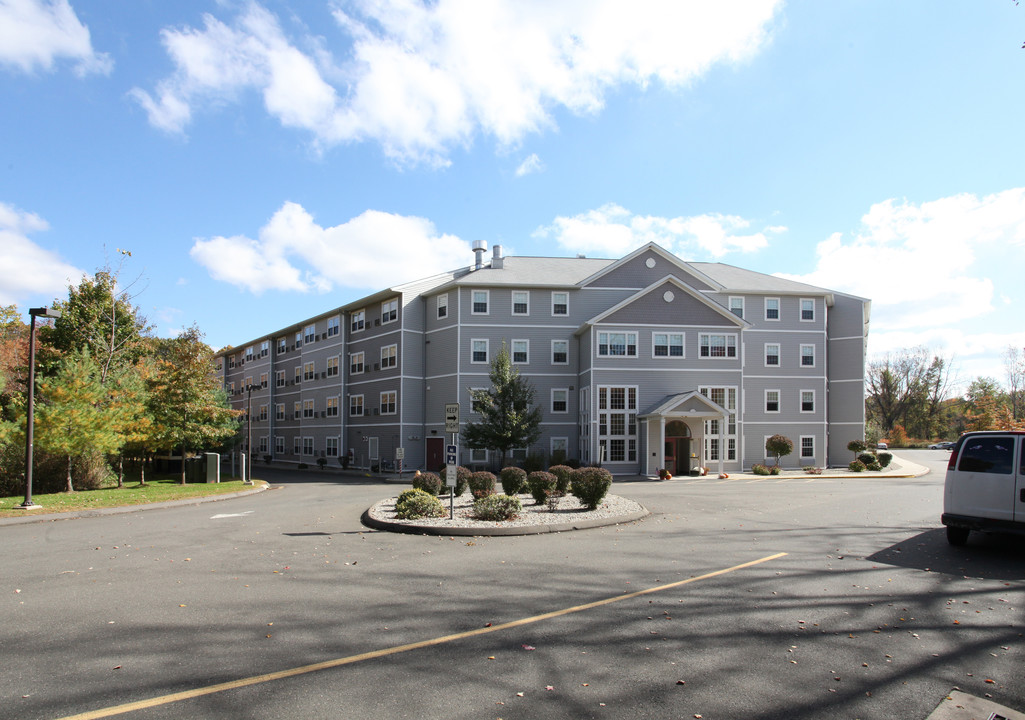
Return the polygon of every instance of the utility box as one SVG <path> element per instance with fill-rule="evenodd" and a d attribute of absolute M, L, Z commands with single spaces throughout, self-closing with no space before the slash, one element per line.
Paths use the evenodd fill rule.
<path fill-rule="evenodd" d="M 203 453 L 203 458 L 205 469 L 205 483 L 220 483 L 220 455 L 217 453 Z"/>

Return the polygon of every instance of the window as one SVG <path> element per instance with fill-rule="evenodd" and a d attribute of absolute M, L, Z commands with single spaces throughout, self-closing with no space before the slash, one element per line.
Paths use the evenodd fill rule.
<path fill-rule="evenodd" d="M 303 367 L 303 379 L 308 381 L 315 379 L 315 366 L 314 362 L 306 362 Z"/>
<path fill-rule="evenodd" d="M 491 401 L 491 397 L 487 388 L 470 388 L 471 412 L 479 414 L 488 407 Z"/>
<path fill-rule="evenodd" d="M 776 367 L 780 366 L 780 345 L 777 343 L 767 343 L 765 346 L 765 359 L 764 363 L 766 367 Z"/>
<path fill-rule="evenodd" d="M 770 413 L 776 413 L 780 412 L 780 391 L 776 389 L 774 390 L 765 390 L 765 412 Z"/>
<path fill-rule="evenodd" d="M 815 346 L 810 344 L 803 344 L 800 346 L 801 364 L 802 367 L 815 367 Z"/>
<path fill-rule="evenodd" d="M 550 453 L 553 459 L 560 459 L 565 460 L 568 450 L 568 438 L 564 437 L 552 437 L 550 443 Z"/>
<path fill-rule="evenodd" d="M 563 316 L 568 315 L 568 292 L 552 292 L 552 316 Z"/>
<path fill-rule="evenodd" d="M 277 338 L 277 353 L 282 354 L 286 352 L 287 341 L 285 337 Z"/>
<path fill-rule="evenodd" d="M 305 437 L 302 439 L 303 445 L 303 455 L 310 456 L 314 455 L 314 441 L 312 437 Z"/>
<path fill-rule="evenodd" d="M 381 320 L 382 324 L 393 322 L 397 320 L 398 299 L 392 299 L 381 304 Z"/>
<path fill-rule="evenodd" d="M 800 457 L 803 459 L 815 459 L 815 440 L 814 436 L 800 436 Z"/>
<path fill-rule="evenodd" d="M 266 421 L 268 417 L 268 406 L 265 404 L 259 406 L 259 414 L 258 419 L 261 421 Z"/>
<path fill-rule="evenodd" d="M 266 373 L 261 373 L 260 378 L 260 387 L 267 387 L 268 383 L 268 374 Z"/>
<path fill-rule="evenodd" d="M 313 343 L 316 339 L 316 326 L 314 325 L 305 326 L 303 340 L 304 344 L 308 344 Z"/>
<path fill-rule="evenodd" d="M 326 334 L 329 338 L 340 334 L 340 319 L 337 315 L 328 319 L 327 324 L 327 330 Z"/>
<path fill-rule="evenodd" d="M 765 298 L 765 319 L 775 321 L 780 319 L 780 303 L 779 298 Z"/>
<path fill-rule="evenodd" d="M 276 409 L 275 416 L 276 420 L 281 421 L 285 419 L 285 403 L 280 403 L 276 405 Z"/>
<path fill-rule="evenodd" d="M 725 460 L 732 461 L 737 459 L 736 449 L 737 443 L 737 423 L 736 419 L 737 405 L 737 387 L 700 387 L 699 392 L 729 412 L 723 434 L 726 444 Z M 710 460 L 720 460 L 720 448 L 718 440 L 720 429 L 720 419 L 705 420 L 704 426 L 705 438 L 705 457 Z"/>
<path fill-rule="evenodd" d="M 528 363 L 529 351 L 529 340 L 512 340 L 512 362 L 518 364 L 523 364 Z"/>
<path fill-rule="evenodd" d="M 259 452 L 262 454 L 266 454 L 268 450 L 268 436 L 261 436 L 259 442 Z"/>
<path fill-rule="evenodd" d="M 477 315 L 484 315 L 488 314 L 489 294 L 489 290 L 474 290 L 472 293 L 472 304 L 471 313 Z"/>
<path fill-rule="evenodd" d="M 598 356 L 625 356 L 636 357 L 637 353 L 637 333 L 633 332 L 600 332 L 598 335 Z"/>
<path fill-rule="evenodd" d="M 337 437 L 329 437 L 325 439 L 325 454 L 329 457 L 338 457 L 338 444 L 339 442 Z"/>
<path fill-rule="evenodd" d="M 568 341 L 564 340 L 553 340 L 551 344 L 552 348 L 552 364 L 563 365 L 568 364 Z"/>
<path fill-rule="evenodd" d="M 1009 474 L 1013 472 L 1014 437 L 1004 436 L 979 437 L 970 437 L 965 441 L 958 464 L 958 471 L 993 474 Z"/>
<path fill-rule="evenodd" d="M 598 435 L 599 447 L 608 462 L 636 462 L 637 458 L 637 387 L 618 387 L 598 386 Z"/>
<path fill-rule="evenodd" d="M 713 334 L 699 334 L 699 355 L 703 358 L 735 358 L 737 355 L 737 335 Z"/>
<path fill-rule="evenodd" d="M 353 312 L 350 317 L 350 332 L 355 332 L 362 331 L 365 327 L 365 310 L 360 309 Z"/>
<path fill-rule="evenodd" d="M 339 359 L 338 355 L 333 357 L 329 357 L 326 362 L 326 375 L 330 377 L 339 375 Z"/>
<path fill-rule="evenodd" d="M 800 390 L 801 404 L 801 412 L 810 413 L 815 411 L 815 390 Z"/>
<path fill-rule="evenodd" d="M 250 377 L 246 377 L 244 381 L 244 388 L 247 390 L 251 390 L 253 385 L 252 379 L 251 375 Z"/>
<path fill-rule="evenodd" d="M 350 374 L 362 374 L 364 371 L 364 352 L 360 351 L 355 353 L 350 354 Z"/>
<path fill-rule="evenodd" d="M 488 362 L 488 340 L 484 339 L 473 339 L 471 342 L 471 362 L 478 364 Z"/>
<path fill-rule="evenodd" d="M 284 455 L 285 451 L 285 438 L 282 436 L 275 436 L 275 455 Z"/>
<path fill-rule="evenodd" d="M 397 366 L 397 344 L 393 344 L 381 348 L 381 355 L 380 364 L 382 369 Z"/>
<path fill-rule="evenodd" d="M 729 308 L 732 313 L 738 317 L 743 318 L 744 316 L 744 297 L 731 296 L 729 299 Z"/>
<path fill-rule="evenodd" d="M 302 345 L 302 330 L 295 332 L 295 347 L 299 349 Z"/>
<path fill-rule="evenodd" d="M 529 315 L 529 293 L 526 291 L 512 291 L 512 315 Z"/>
<path fill-rule="evenodd" d="M 284 387 L 286 382 L 284 370 L 280 370 L 275 372 L 276 382 L 275 381 L 276 387 Z"/>
<path fill-rule="evenodd" d="M 349 399 L 349 413 L 350 417 L 360 417 L 364 415 L 364 395 L 352 395 Z"/>
<path fill-rule="evenodd" d="M 293 452 L 295 455 L 299 455 L 301 451 L 302 443 L 302 439 L 298 436 L 294 438 L 293 447 Z"/>
<path fill-rule="evenodd" d="M 814 321 L 815 317 L 815 303 L 814 299 L 800 299 L 801 321 Z"/>
<path fill-rule="evenodd" d="M 684 333 L 653 333 L 652 338 L 652 351 L 653 357 L 684 357 Z"/>
<path fill-rule="evenodd" d="M 260 346 L 260 350 L 259 357 L 266 357 L 269 353 L 269 341 L 262 341 Z"/>
<path fill-rule="evenodd" d="M 396 414 L 397 396 L 397 391 L 387 391 L 380 393 L 380 412 L 382 415 L 387 414 Z"/>
<path fill-rule="evenodd" d="M 470 454 L 471 462 L 476 463 L 487 463 L 488 455 L 488 451 L 485 449 L 471 449 Z"/>
<path fill-rule="evenodd" d="M 447 317 L 448 311 L 448 294 L 442 294 L 437 297 L 437 318 L 443 318 Z"/>
<path fill-rule="evenodd" d="M 299 419 L 301 415 L 302 409 L 302 405 L 301 401 L 295 401 L 293 407 L 293 419 Z"/>
<path fill-rule="evenodd" d="M 303 408 L 302 412 L 304 418 L 311 418 L 315 416 L 315 402 L 313 399 L 303 400 Z"/>
<path fill-rule="evenodd" d="M 253 360 L 253 346 L 250 346 L 245 349 L 245 361 L 249 361 Z"/>
<path fill-rule="evenodd" d="M 339 413 L 339 401 L 338 397 L 329 397 L 326 401 L 326 417 L 336 417 Z"/>
<path fill-rule="evenodd" d="M 236 364 L 236 357 L 234 354 L 229 356 L 229 369 L 231 369 L 235 368 Z"/>
<path fill-rule="evenodd" d="M 232 381 L 228 383 L 228 394 L 230 395 L 234 395 L 235 393 L 235 385 L 234 381 Z"/>
<path fill-rule="evenodd" d="M 568 389 L 560 388 L 551 390 L 551 397 L 552 401 L 551 406 L 551 411 L 554 413 L 568 413 Z"/>
<path fill-rule="evenodd" d="M 301 366 L 296 366 L 294 370 L 295 370 L 294 375 L 294 383 L 299 385 L 302 381 L 302 370 Z"/>

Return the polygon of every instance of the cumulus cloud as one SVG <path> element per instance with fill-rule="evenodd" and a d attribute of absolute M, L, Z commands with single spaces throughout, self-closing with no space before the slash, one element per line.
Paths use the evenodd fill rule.
<path fill-rule="evenodd" d="M 176 70 L 151 92 L 137 88 L 131 93 L 146 110 L 154 127 L 182 133 L 192 120 L 194 108 L 233 101 L 245 90 L 262 93 L 265 109 L 282 124 L 307 131 L 318 145 L 367 140 L 379 143 L 388 156 L 400 162 L 445 164 L 451 148 L 469 145 L 477 134 L 489 136 L 502 146 L 513 146 L 528 134 L 555 127 L 552 110 L 562 107 L 579 114 L 601 111 L 607 91 L 625 84 L 645 87 L 654 81 L 673 88 L 687 85 L 717 63 L 740 63 L 759 51 L 768 41 L 770 24 L 782 0 L 745 0 L 735 3 L 681 3 L 674 0 L 638 0 L 627 5 L 618 0 L 554 3 L 543 0 L 436 0 L 339 0 L 332 14 L 349 42 L 337 49 L 301 30 L 291 37 L 273 14 L 254 2 L 229 22 L 204 14 L 202 28 L 165 28 L 163 42 Z"/>
<path fill-rule="evenodd" d="M 785 228 L 777 226 L 767 227 L 758 231 L 752 231 L 750 221 L 732 215 L 710 214 L 670 218 L 637 215 L 617 204 L 611 203 L 572 217 L 557 217 L 550 225 L 537 228 L 533 237 L 554 239 L 566 252 L 600 255 L 606 257 L 620 257 L 648 242 L 654 242 L 682 257 L 691 260 L 717 259 L 734 252 L 746 253 L 756 251 L 768 246 L 770 236 L 784 232 Z"/>
<path fill-rule="evenodd" d="M 287 201 L 260 231 L 256 240 L 240 235 L 196 240 L 190 252 L 194 260 L 207 269 L 212 277 L 257 294 L 270 290 L 300 292 L 326 292 L 335 288 L 378 289 L 468 265 L 471 259 L 468 245 L 456 236 L 438 233 L 427 219 L 369 210 L 339 226 L 323 227 L 299 204 Z"/>
<path fill-rule="evenodd" d="M 542 172 L 545 166 L 536 153 L 534 153 L 527 157 L 518 167 L 515 173 L 516 177 L 520 177 L 537 172 Z"/>
<path fill-rule="evenodd" d="M 46 231 L 49 227 L 48 223 L 37 215 L 19 210 L 0 201 L 0 304 L 6 305 L 24 302 L 40 296 L 56 297 L 62 295 L 72 281 L 84 275 L 82 271 L 65 262 L 55 253 L 41 247 L 29 238 L 30 234 Z"/>
<path fill-rule="evenodd" d="M 27 73 L 34 72 L 38 67 L 49 72 L 59 58 L 66 58 L 74 62 L 74 72 L 81 77 L 91 73 L 109 74 L 114 64 L 108 54 L 96 52 L 92 47 L 89 29 L 82 24 L 67 0 L 0 0 L 0 65 L 8 65 Z"/>

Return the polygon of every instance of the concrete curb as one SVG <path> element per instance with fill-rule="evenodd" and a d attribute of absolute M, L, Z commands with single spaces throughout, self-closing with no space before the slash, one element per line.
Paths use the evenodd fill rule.
<path fill-rule="evenodd" d="M 365 511 L 361 517 L 362 524 L 373 529 L 391 532 L 436 536 L 460 536 L 464 537 L 483 536 L 492 536 L 496 537 L 534 535 L 565 532 L 617 525 L 640 520 L 650 515 L 650 512 L 642 507 L 640 511 L 604 518 L 564 523 L 500 527 L 468 527 L 464 526 L 456 527 L 419 525 L 381 520 L 370 517 L 370 509 Z"/>
<path fill-rule="evenodd" d="M 0 518 L 0 526 L 48 522 L 123 514 L 146 510 L 188 506 L 242 497 L 265 491 L 271 486 L 264 481 L 256 481 L 264 483 L 263 485 L 240 491 L 231 493 L 151 503 L 144 503 L 107 508 L 102 508 L 91 510 L 59 512 L 46 512 L 42 510 L 26 510 L 27 515 L 19 517 Z"/>

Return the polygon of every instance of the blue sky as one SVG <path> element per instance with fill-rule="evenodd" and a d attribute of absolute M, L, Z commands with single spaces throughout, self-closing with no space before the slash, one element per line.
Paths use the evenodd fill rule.
<path fill-rule="evenodd" d="M 1002 352 L 1010 345 L 1025 347 L 1025 136 L 1025 8 L 1006 0 L 967 3 L 943 0 L 686 2 L 651 0 L 333 0 L 318 2 L 0 0 L 0 302 L 25 309 L 66 296 L 66 285 L 107 264 L 121 267 L 121 278 L 161 337 L 196 322 L 214 347 L 243 342 L 384 287 L 472 263 L 472 240 L 504 245 L 505 254 L 618 257 L 653 239 L 687 260 L 716 261 L 785 276 L 872 299 L 871 356 L 921 345 L 953 359 L 961 381 L 985 374 L 1003 380 Z"/>

